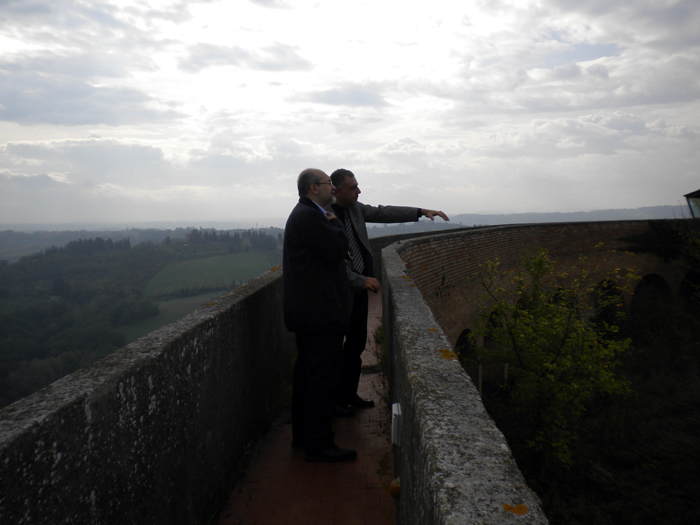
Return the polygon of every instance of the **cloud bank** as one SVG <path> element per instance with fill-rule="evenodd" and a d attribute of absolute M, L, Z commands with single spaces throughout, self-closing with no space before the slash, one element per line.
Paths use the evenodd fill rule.
<path fill-rule="evenodd" d="M 685 193 L 698 189 L 700 110 L 700 4 L 692 0 L 659 1 L 575 2 L 571 0 L 456 2 L 441 0 L 414 7 L 398 1 L 320 3 L 309 0 L 202 1 L 60 0 L 9 1 L 0 12 L 0 223 L 244 220 L 259 217 L 286 217 L 296 201 L 295 177 L 305 167 L 352 169 L 358 177 L 365 202 L 439 208 L 451 214 L 570 211 L 677 204 Z"/>

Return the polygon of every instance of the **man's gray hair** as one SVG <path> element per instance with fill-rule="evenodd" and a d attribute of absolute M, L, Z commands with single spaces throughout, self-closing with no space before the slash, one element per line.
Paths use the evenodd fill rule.
<path fill-rule="evenodd" d="M 319 182 L 320 178 L 317 174 L 317 170 L 312 168 L 307 168 L 300 173 L 297 180 L 298 193 L 300 197 L 307 196 L 310 190 L 310 185 Z"/>
<path fill-rule="evenodd" d="M 337 169 L 332 173 L 330 177 L 332 181 L 334 186 L 339 189 L 342 189 L 346 178 L 355 178 L 354 174 L 350 171 L 346 169 Z"/>

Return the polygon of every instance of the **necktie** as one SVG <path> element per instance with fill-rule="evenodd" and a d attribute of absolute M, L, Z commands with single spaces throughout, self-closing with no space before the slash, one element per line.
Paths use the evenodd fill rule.
<path fill-rule="evenodd" d="M 346 211 L 344 220 L 346 232 L 353 260 L 353 267 L 356 272 L 361 274 L 364 269 L 364 263 L 361 251 L 360 250 L 357 239 L 350 220 L 349 212 Z"/>

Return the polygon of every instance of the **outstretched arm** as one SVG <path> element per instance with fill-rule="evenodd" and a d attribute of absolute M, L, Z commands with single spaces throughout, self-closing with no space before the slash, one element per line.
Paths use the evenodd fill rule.
<path fill-rule="evenodd" d="M 424 216 L 434 221 L 434 217 L 437 216 L 441 217 L 444 221 L 449 221 L 449 219 L 445 213 L 441 211 L 424 209 L 420 209 L 421 216 Z"/>

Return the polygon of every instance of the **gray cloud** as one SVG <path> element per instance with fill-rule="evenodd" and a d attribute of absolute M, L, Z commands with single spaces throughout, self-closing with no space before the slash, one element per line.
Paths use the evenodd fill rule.
<path fill-rule="evenodd" d="M 202 43 L 189 47 L 189 56 L 180 60 L 179 66 L 182 70 L 195 73 L 203 69 L 211 67 L 236 66 L 249 59 L 251 54 L 241 48 L 234 46 L 231 47 Z"/>
<path fill-rule="evenodd" d="M 118 78 L 127 76 L 131 70 L 137 69 L 154 71 L 158 68 L 147 56 L 143 56 L 136 61 L 122 54 L 112 54 L 105 50 L 94 50 L 89 52 L 85 51 L 67 55 L 61 55 L 53 52 L 49 52 L 36 55 L 22 55 L 14 56 L 11 60 L 0 62 L 0 69 L 15 74 L 33 72 L 40 72 L 44 75 L 64 75 L 77 78 L 93 78 L 97 77 L 110 78 Z"/>
<path fill-rule="evenodd" d="M 7 167 L 18 175 L 20 171 L 26 176 L 39 176 L 49 170 L 61 174 L 61 178 L 68 182 L 91 186 L 107 182 L 118 184 L 128 184 L 139 183 L 146 187 L 163 182 L 172 168 L 164 158 L 163 153 L 160 149 L 149 146 L 126 144 L 113 140 L 87 139 L 89 140 L 76 140 L 56 141 L 48 143 L 35 143 L 17 142 L 8 144 L 1 150 L 3 154 L 0 159 Z"/>
<path fill-rule="evenodd" d="M 180 113 L 163 106 L 155 97 L 137 89 L 106 84 L 105 79 L 127 78 L 135 71 L 156 71 L 157 67 L 149 53 L 172 44 L 157 39 L 151 33 L 138 28 L 133 19 L 144 14 L 130 8 L 123 10 L 105 2 L 84 2 L 60 0 L 50 2 L 8 0 L 0 11 L 0 24 L 7 35 L 30 44 L 29 51 L 5 55 L 0 61 L 0 120 L 20 122 L 25 124 L 44 123 L 63 125 L 105 124 L 114 125 L 169 121 L 181 117 Z M 182 3 L 173 8 L 182 12 L 188 8 Z M 35 47 L 44 49 L 36 52 Z"/>
<path fill-rule="evenodd" d="M 386 106 L 387 103 L 381 94 L 382 88 L 377 85 L 369 85 L 348 84 L 338 87 L 321 91 L 311 92 L 304 95 L 300 95 L 298 99 L 318 103 L 332 105 L 359 106 L 379 107 Z"/>
<path fill-rule="evenodd" d="M 534 44 L 532 50 L 533 55 L 530 62 L 530 67 L 540 67 L 550 69 L 567 65 L 574 63 L 595 60 L 601 58 L 619 56 L 621 51 L 615 43 L 607 44 L 593 44 L 582 42 L 572 44 L 565 41 L 563 36 L 553 33 L 550 38 L 561 45 L 553 49 L 546 47 L 547 40 L 540 42 Z"/>
<path fill-rule="evenodd" d="M 181 23 L 191 18 L 190 5 L 213 3 L 218 0 L 181 0 L 161 9 L 153 9 L 145 2 L 140 6 L 129 6 L 120 8 L 106 1 L 96 0 L 85 2 L 78 0 L 1 0 L 0 5 L 4 9 L 0 20 L 14 20 L 20 25 L 37 32 L 48 26 L 61 30 L 75 30 L 98 26 L 104 30 L 134 31 L 133 25 L 129 24 L 126 20 L 137 18 L 147 21 L 160 19 L 177 23 Z M 48 38 L 52 32 L 45 33 Z M 103 31 L 101 38 L 105 36 Z"/>
<path fill-rule="evenodd" d="M 661 104 L 679 104 L 700 100 L 700 55 L 681 51 L 670 55 L 643 50 L 625 51 L 621 57 L 608 58 L 586 66 L 573 63 L 545 70 L 530 67 L 528 62 L 512 64 L 507 61 L 496 61 L 479 69 L 478 74 L 467 70 L 459 82 L 448 85 L 415 85 L 410 88 L 418 93 L 429 93 L 437 97 L 456 101 L 460 110 L 471 114 L 475 112 L 526 112 L 533 113 L 565 110 L 574 111 L 589 111 L 597 108 L 620 109 Z"/>
<path fill-rule="evenodd" d="M 566 80 L 573 79 L 580 77 L 582 73 L 581 67 L 577 64 L 573 63 L 562 66 L 555 67 L 552 71 L 552 77 L 556 79 Z"/>
<path fill-rule="evenodd" d="M 182 23 L 192 18 L 189 8 L 193 5 L 200 4 L 208 4 L 217 2 L 219 0 L 181 0 L 176 2 L 164 9 L 153 9 L 145 7 L 140 10 L 130 6 L 129 11 L 146 20 L 151 20 L 156 19 L 167 20 L 176 23 Z"/>
<path fill-rule="evenodd" d="M 682 127 L 670 126 L 660 122 L 650 123 L 638 115 L 617 111 L 607 113 L 583 115 L 575 118 L 535 118 L 527 125 L 500 126 L 497 132 L 482 132 L 478 144 L 471 146 L 473 154 L 503 159 L 538 159 L 542 160 L 571 159 L 598 156 L 610 158 L 617 155 L 645 156 L 652 149 L 679 148 L 690 150 L 697 135 Z"/>
<path fill-rule="evenodd" d="M 294 47 L 276 43 L 263 49 L 261 53 L 254 57 L 249 63 L 251 68 L 272 71 L 292 71 L 290 70 L 303 71 L 313 69 L 313 65 L 299 55 Z"/>
<path fill-rule="evenodd" d="M 318 157 L 308 152 L 308 147 L 286 137 L 272 137 L 266 141 L 262 150 L 257 153 L 249 145 L 228 133 L 220 133 L 213 136 L 209 147 L 189 150 L 187 162 L 177 164 L 166 158 L 162 150 L 153 146 L 125 143 L 110 139 L 91 139 L 44 142 L 13 142 L 0 147 L 0 172 L 12 177 L 13 182 L 38 183 L 48 173 L 60 179 L 57 183 L 92 188 L 107 184 L 125 188 L 165 191 L 172 186 L 195 186 L 213 188 L 224 188 L 236 184 L 248 183 L 252 180 L 288 171 L 290 165 L 319 161 Z"/>
<path fill-rule="evenodd" d="M 599 78 L 605 80 L 609 80 L 609 72 L 607 67 L 601 64 L 595 64 L 586 68 L 585 71 L 588 74 Z"/>
<path fill-rule="evenodd" d="M 170 120 L 183 116 L 174 110 L 161 110 L 150 107 L 155 100 L 145 93 L 131 88 L 113 87 L 96 87 L 85 81 L 62 75 L 43 75 L 37 72 L 24 72 L 16 74 L 0 70 L 0 84 L 4 85 L 0 97 L 0 120 L 12 121 L 24 123 L 46 123 L 62 125 L 73 125 L 96 124 L 119 125 Z"/>
<path fill-rule="evenodd" d="M 504 38 L 506 45 L 495 46 L 476 37 L 470 40 L 472 45 L 456 50 L 455 54 L 462 57 L 465 65 L 460 84 L 434 86 L 430 91 L 435 97 L 459 100 L 460 110 L 472 113 L 482 107 L 492 111 L 547 112 L 564 110 L 587 111 L 597 108 L 623 108 L 694 101 L 700 98 L 698 59 L 700 55 L 700 2 L 683 0 L 672 5 L 651 0 L 636 0 L 576 2 L 572 0 L 547 0 L 537 9 L 522 10 L 517 45 Z M 494 14 L 506 9 L 506 3 L 494 1 L 485 3 Z M 562 23 L 562 15 L 566 16 L 567 24 Z"/>
<path fill-rule="evenodd" d="M 137 30 L 116 17 L 119 10 L 105 2 L 95 1 L 88 4 L 75 0 L 42 1 L 38 0 L 10 0 L 3 6 L 0 23 L 6 31 L 11 31 L 23 35 L 23 39 L 50 44 L 85 42 L 85 38 L 91 38 L 92 44 L 100 47 L 117 36 L 116 32 L 133 36 Z"/>
<path fill-rule="evenodd" d="M 9 183 L 29 188 L 42 188 L 49 189 L 59 187 L 62 183 L 58 182 L 44 173 L 39 175 L 31 176 L 14 176 L 4 175 Z M 0 176 L 4 176 L 1 173 Z"/>
<path fill-rule="evenodd" d="M 252 3 L 263 7 L 271 8 L 288 9 L 292 7 L 288 3 L 281 0 L 248 0 Z"/>
<path fill-rule="evenodd" d="M 197 72 L 203 69 L 213 67 L 239 66 L 247 69 L 273 71 L 295 71 L 312 69 L 312 64 L 303 58 L 297 53 L 296 48 L 277 43 L 255 52 L 251 52 L 236 46 L 222 46 L 202 43 L 190 47 L 188 56 L 179 62 L 180 69 L 189 72 Z"/>
<path fill-rule="evenodd" d="M 102 53 L 106 62 L 128 63 L 130 69 L 153 69 L 154 65 L 149 57 L 149 53 L 167 48 L 175 42 L 160 39 L 157 32 L 149 30 L 157 19 L 169 19 L 180 22 L 189 19 L 189 3 L 183 2 L 176 4 L 166 11 L 156 11 L 131 7 L 119 8 L 107 2 L 96 0 L 88 3 L 77 0 L 53 0 L 49 1 L 25 0 L 10 0 L 0 11 L 0 25 L 5 33 L 19 40 L 46 48 L 58 48 L 66 50 L 85 49 L 86 53 L 63 53 L 70 60 L 84 58 L 87 53 L 98 56 Z M 43 55 L 56 62 L 58 56 Z"/>
<path fill-rule="evenodd" d="M 605 0 L 591 0 L 583 2 L 575 0 L 549 0 L 548 4 L 563 14 L 580 13 L 595 17 L 603 27 L 608 25 L 621 33 L 631 32 L 636 40 L 645 41 L 661 49 L 670 50 L 676 49 L 680 46 L 700 46 L 700 33 L 697 29 L 700 25 L 700 3 L 695 0 L 682 0 L 671 3 L 654 0 L 619 0 L 612 2 Z"/>
<path fill-rule="evenodd" d="M 214 182 L 218 184 L 227 185 L 234 182 L 241 182 L 249 178 L 240 176 L 246 172 L 251 173 L 257 171 L 253 165 L 248 165 L 244 159 L 231 154 L 220 153 L 202 152 L 203 154 L 199 157 L 192 158 L 188 164 L 188 170 L 197 174 L 196 180 L 198 184 L 204 184 L 208 185 Z"/>

